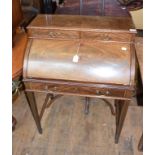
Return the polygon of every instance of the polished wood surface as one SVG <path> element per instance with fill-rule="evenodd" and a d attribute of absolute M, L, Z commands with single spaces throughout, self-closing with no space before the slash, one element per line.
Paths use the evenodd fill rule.
<path fill-rule="evenodd" d="M 122 32 L 134 33 L 136 32 L 131 30 L 135 28 L 134 26 L 131 18 L 129 17 L 110 17 L 92 16 L 83 16 L 75 15 L 77 16 L 69 15 L 38 15 L 31 23 L 28 27 L 28 29 L 54 29 L 73 30 L 88 31 L 86 30 L 92 31 L 105 32 L 109 31 L 111 32 L 115 31 Z"/>
<path fill-rule="evenodd" d="M 97 84 L 99 85 L 93 84 L 91 85 L 89 82 L 87 85 L 83 85 L 83 83 L 72 82 L 66 81 L 68 82 L 58 81 L 50 81 L 38 80 L 34 80 L 30 79 L 32 80 L 24 80 L 26 88 L 26 91 L 31 91 L 48 93 L 59 94 L 71 95 L 82 96 L 92 97 L 101 98 L 122 99 L 122 100 L 126 99 L 127 100 L 131 100 L 131 92 L 133 89 L 130 90 L 128 87 L 122 87 L 119 85 L 115 86 L 111 85 L 105 85 Z"/>
<path fill-rule="evenodd" d="M 38 15 L 32 23 L 28 27 L 29 40 L 28 42 L 24 60 L 24 70 L 23 68 L 24 76 L 25 90 L 28 94 L 27 96 L 32 113 L 39 131 L 41 134 L 40 118 L 34 97 L 34 92 L 43 92 L 49 94 L 74 95 L 78 96 L 93 97 L 113 99 L 117 99 L 116 106 L 120 110 L 116 110 L 116 124 L 115 143 L 118 143 L 120 135 L 126 115 L 128 107 L 135 85 L 135 68 L 136 64 L 134 43 L 134 39 L 136 31 L 134 28 L 131 18 L 126 18 L 118 17 L 119 18 L 108 17 L 72 16 L 58 15 Z M 89 99 L 86 97 L 85 111 L 88 112 L 89 103 Z M 74 60 L 75 54 L 78 58 L 78 60 Z M 123 37 L 122 33 L 126 36 L 122 39 L 118 39 Z"/>
<path fill-rule="evenodd" d="M 84 41 L 80 41 L 81 45 L 78 52 L 79 58 L 79 62 L 74 64 L 73 59 L 74 55 L 76 54 L 79 43 L 77 40 L 73 41 L 68 41 L 52 40 L 54 41 L 39 39 L 35 39 L 32 43 L 29 51 L 29 55 L 27 65 L 27 71 L 25 77 L 28 78 L 39 78 L 50 79 L 65 80 L 89 82 L 104 83 L 109 83 L 129 85 L 130 83 L 130 45 L 125 43 L 119 44 L 117 43 L 109 44 L 101 42 Z M 128 51 L 124 51 L 120 48 L 126 48 Z"/>
<path fill-rule="evenodd" d="M 33 117 L 36 123 L 39 133 L 42 133 L 42 130 L 39 117 L 38 111 L 35 99 L 34 93 L 30 92 L 32 93 L 28 92 L 25 92 L 26 100 L 27 98 L 28 103 L 33 115 Z"/>
<path fill-rule="evenodd" d="M 115 139 L 115 143 L 118 143 L 119 138 L 121 133 L 124 121 L 127 113 L 128 107 L 130 102 L 128 101 L 115 100 L 116 112 L 116 128 Z"/>
<path fill-rule="evenodd" d="M 95 32 L 95 30 L 91 31 L 85 31 L 79 30 L 81 31 L 73 30 L 69 30 L 53 29 L 32 29 L 30 28 L 28 32 L 29 34 L 29 38 L 33 38 L 48 39 L 53 39 L 70 40 L 81 39 L 95 41 L 102 41 L 109 42 L 107 41 L 122 42 L 132 42 L 133 40 L 133 35 L 129 33 L 121 32 L 117 33 L 115 30 L 115 33 L 113 32 L 108 31 L 108 30 L 104 32 Z"/>

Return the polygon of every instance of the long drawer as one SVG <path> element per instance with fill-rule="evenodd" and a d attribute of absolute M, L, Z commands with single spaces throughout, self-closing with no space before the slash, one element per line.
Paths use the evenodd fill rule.
<path fill-rule="evenodd" d="M 131 42 L 133 37 L 132 38 L 133 34 L 120 32 L 119 33 L 115 32 L 100 32 L 82 31 L 66 30 L 62 30 L 52 29 L 54 30 L 43 29 L 37 30 L 39 29 L 31 29 L 28 31 L 30 39 L 31 38 L 39 38 L 44 39 L 42 38 L 49 39 L 63 39 L 68 40 L 77 39 L 92 40 L 109 41 L 126 42 Z"/>
<path fill-rule="evenodd" d="M 57 84 L 49 84 L 34 82 L 30 82 L 26 84 L 26 85 L 29 91 L 30 90 L 41 92 L 51 93 L 66 94 L 85 96 L 105 97 L 114 98 L 124 98 L 125 91 L 126 93 L 127 91 L 123 89 L 103 88 L 90 87 L 82 86 L 83 87 L 76 85 L 78 86 L 73 85 Z"/>

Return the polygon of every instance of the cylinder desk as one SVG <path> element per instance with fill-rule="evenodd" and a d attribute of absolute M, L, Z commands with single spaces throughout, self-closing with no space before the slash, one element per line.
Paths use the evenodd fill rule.
<path fill-rule="evenodd" d="M 135 86 L 135 55 L 134 40 L 136 31 L 132 22 L 131 18 L 117 17 L 109 17 L 69 15 L 38 15 L 31 23 L 28 27 L 28 42 L 24 60 L 23 73 L 23 79 L 25 86 L 26 95 L 36 124 L 40 133 L 42 133 L 42 130 L 40 121 L 44 110 L 47 105 L 43 104 L 43 109 L 39 115 L 33 92 L 41 92 L 46 93 L 53 99 L 61 96 L 62 95 L 73 95 L 86 97 L 86 111 L 87 113 L 89 102 L 89 98 L 94 97 L 104 99 L 115 99 L 115 109 L 116 125 L 115 142 L 118 143 L 123 124 L 127 111 Z"/>

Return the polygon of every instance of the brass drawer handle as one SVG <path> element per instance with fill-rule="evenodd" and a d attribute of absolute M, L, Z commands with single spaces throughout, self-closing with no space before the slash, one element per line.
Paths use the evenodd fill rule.
<path fill-rule="evenodd" d="M 98 90 L 96 90 L 96 94 L 99 95 L 100 93 L 100 91 Z"/>
<path fill-rule="evenodd" d="M 56 37 L 62 34 L 58 32 L 50 32 L 49 35 L 51 37 Z"/>
<path fill-rule="evenodd" d="M 105 34 L 103 35 L 101 35 L 101 39 L 105 41 L 107 41 L 111 40 L 111 37 L 109 35 Z"/>
<path fill-rule="evenodd" d="M 55 37 L 57 35 L 53 32 L 50 32 L 49 35 L 51 37 Z"/>
<path fill-rule="evenodd" d="M 110 92 L 108 90 L 104 92 L 102 90 L 102 92 L 98 90 L 96 90 L 96 94 L 99 95 L 110 95 Z"/>
<path fill-rule="evenodd" d="M 96 94 L 99 95 L 104 95 L 104 94 L 103 90 L 102 93 L 100 90 L 96 90 Z"/>
<path fill-rule="evenodd" d="M 110 95 L 110 92 L 108 90 L 104 93 L 107 95 Z"/>
<path fill-rule="evenodd" d="M 57 89 L 56 85 L 53 89 L 54 89 L 55 92 Z"/>
<path fill-rule="evenodd" d="M 78 92 L 79 90 L 76 86 L 73 90 L 74 92 Z"/>

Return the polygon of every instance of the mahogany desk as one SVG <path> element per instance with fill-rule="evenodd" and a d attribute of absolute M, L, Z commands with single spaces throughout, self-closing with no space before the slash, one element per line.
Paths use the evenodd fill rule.
<path fill-rule="evenodd" d="M 42 131 L 40 121 L 44 112 L 45 108 L 52 104 L 47 104 L 47 101 L 50 97 L 52 101 L 57 98 L 63 95 L 73 95 L 86 97 L 85 110 L 87 114 L 88 110 L 90 97 L 95 97 L 103 99 L 115 99 L 116 126 L 115 141 L 117 144 L 118 142 L 128 108 L 135 86 L 135 62 L 136 64 L 134 41 L 136 31 L 132 22 L 131 18 L 115 17 L 86 16 L 56 15 L 38 15 L 28 27 L 28 32 L 29 38 L 24 60 L 23 75 L 23 80 L 25 85 L 25 89 L 28 102 L 40 134 Z M 40 114 L 38 112 L 34 96 L 34 92 L 42 92 L 48 94 Z"/>

